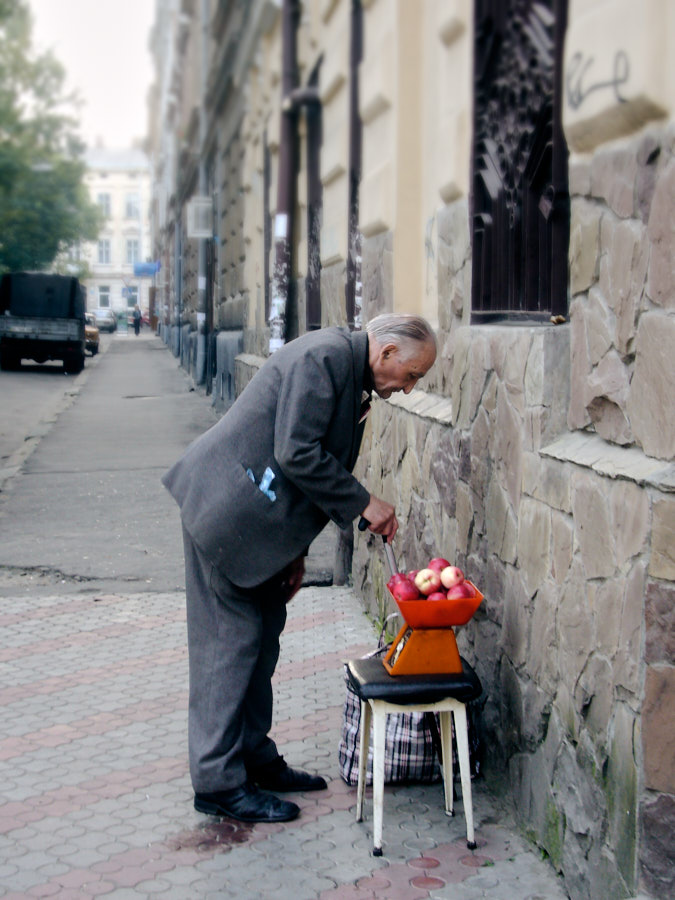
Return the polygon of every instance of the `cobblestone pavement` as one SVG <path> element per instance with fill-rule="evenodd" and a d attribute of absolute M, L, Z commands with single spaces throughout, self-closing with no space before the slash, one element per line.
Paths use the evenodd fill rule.
<path fill-rule="evenodd" d="M 373 631 L 349 588 L 305 587 L 292 602 L 276 677 L 275 738 L 288 762 L 326 775 L 329 790 L 294 797 L 301 807 L 301 818 L 289 824 L 252 826 L 202 815 L 193 810 L 186 755 L 187 658 L 182 594 L 87 595 L 7 599 L 0 610 L 0 713 L 3 725 L 0 734 L 0 897 L 13 898 L 163 897 L 180 899 L 217 897 L 339 900 L 445 898 L 456 900 L 557 900 L 567 897 L 552 869 L 525 841 L 479 780 L 474 786 L 477 850 L 467 850 L 462 803 L 454 819 L 444 816 L 441 784 L 385 788 L 384 857 L 372 857 L 372 814 L 368 800 L 364 822 L 354 822 L 356 789 L 343 784 L 338 775 L 337 748 L 344 694 L 341 662 L 374 647 Z"/>

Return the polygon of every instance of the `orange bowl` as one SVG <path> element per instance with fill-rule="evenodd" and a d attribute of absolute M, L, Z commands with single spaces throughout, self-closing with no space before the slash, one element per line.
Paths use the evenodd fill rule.
<path fill-rule="evenodd" d="M 472 618 L 483 599 L 483 595 L 470 581 L 466 580 L 474 589 L 477 593 L 474 597 L 446 600 L 430 601 L 425 599 L 406 601 L 399 601 L 394 599 L 405 621 L 410 627 L 420 629 L 438 629 L 466 624 Z"/>

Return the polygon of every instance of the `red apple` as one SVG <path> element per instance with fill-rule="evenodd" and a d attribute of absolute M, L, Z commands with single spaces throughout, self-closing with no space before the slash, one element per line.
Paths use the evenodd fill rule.
<path fill-rule="evenodd" d="M 446 559 L 442 558 L 435 558 L 430 560 L 427 567 L 440 573 L 443 569 L 448 567 L 452 564 Z"/>
<path fill-rule="evenodd" d="M 414 583 L 414 582 L 419 570 L 411 570 L 407 573 L 407 577 L 409 581 Z"/>
<path fill-rule="evenodd" d="M 435 591 L 427 596 L 427 601 L 446 601 L 446 593 L 441 591 Z"/>
<path fill-rule="evenodd" d="M 405 575 L 403 575 L 400 573 L 394 573 L 390 578 L 387 583 L 387 587 L 389 592 L 393 594 L 393 590 L 396 584 L 400 583 L 399 582 L 407 580 Z"/>
<path fill-rule="evenodd" d="M 464 574 L 461 569 L 456 566 L 449 565 L 441 571 L 440 575 L 442 584 L 446 589 L 450 589 L 455 585 L 464 581 Z"/>
<path fill-rule="evenodd" d="M 401 601 L 412 601 L 421 599 L 420 593 L 415 585 L 406 579 L 398 582 L 393 586 L 392 593 L 396 600 Z"/>
<path fill-rule="evenodd" d="M 423 595 L 428 595 L 438 590 L 441 585 L 440 576 L 438 572 L 428 567 L 420 570 L 417 574 L 414 581 L 415 585 Z"/>
<path fill-rule="evenodd" d="M 476 592 L 472 585 L 463 580 L 448 590 L 447 595 L 447 599 L 450 600 L 468 598 L 476 597 Z"/>

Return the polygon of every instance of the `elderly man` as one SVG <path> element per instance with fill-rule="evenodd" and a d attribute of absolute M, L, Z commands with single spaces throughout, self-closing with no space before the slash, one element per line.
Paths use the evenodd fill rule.
<path fill-rule="evenodd" d="M 320 790 L 327 786 L 322 777 L 288 767 L 269 734 L 272 721 L 272 677 L 279 654 L 279 638 L 286 621 L 286 604 L 301 585 L 307 548 L 331 518 L 342 529 L 362 514 L 372 531 L 392 540 L 398 527 L 393 505 L 372 495 L 351 473 L 358 455 L 371 393 L 387 399 L 395 391 L 409 392 L 436 361 L 436 341 L 429 324 L 418 316 L 392 314 L 377 316 L 362 333 L 336 327 L 310 332 L 281 347 L 265 363 L 223 418 L 195 442 L 162 479 L 181 509 L 185 554 L 190 688 L 188 736 L 190 767 L 197 811 L 253 822 L 289 821 L 299 814 L 299 806 L 270 792 Z"/>

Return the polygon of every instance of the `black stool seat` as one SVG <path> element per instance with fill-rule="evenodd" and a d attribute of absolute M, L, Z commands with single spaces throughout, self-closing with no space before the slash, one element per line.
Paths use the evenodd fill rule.
<path fill-rule="evenodd" d="M 481 682 L 472 667 L 462 658 L 463 672 L 458 674 L 400 675 L 390 675 L 379 658 L 353 659 L 347 663 L 347 669 L 350 686 L 361 700 L 378 700 L 401 704 L 433 703 L 451 697 L 461 702 L 466 703 L 479 697 L 482 691 Z"/>

